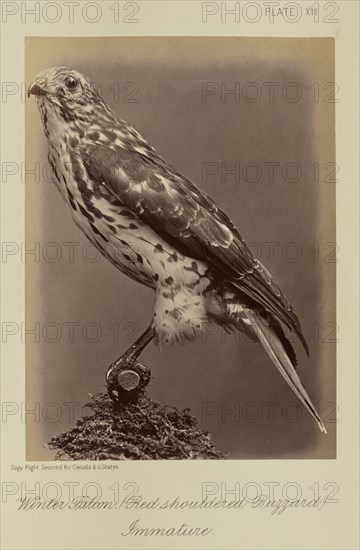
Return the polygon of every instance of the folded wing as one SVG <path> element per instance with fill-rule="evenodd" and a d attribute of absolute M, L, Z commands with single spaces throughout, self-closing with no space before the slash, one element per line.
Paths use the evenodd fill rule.
<path fill-rule="evenodd" d="M 85 167 L 90 177 L 118 200 L 125 207 L 129 208 L 166 241 L 188 256 L 206 262 L 217 274 L 247 296 L 253 304 L 272 313 L 300 338 L 308 354 L 308 347 L 302 334 L 299 322 L 288 301 L 265 267 L 253 257 L 241 236 L 230 220 L 218 207 L 209 196 L 188 179 L 177 172 L 160 157 L 152 148 L 130 149 L 108 144 L 95 147 L 83 157 Z"/>

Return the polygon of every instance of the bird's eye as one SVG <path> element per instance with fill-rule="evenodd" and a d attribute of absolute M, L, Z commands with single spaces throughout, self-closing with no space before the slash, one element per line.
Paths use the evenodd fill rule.
<path fill-rule="evenodd" d="M 74 91 L 77 87 L 79 83 L 77 79 L 71 76 L 67 76 L 65 80 L 65 84 L 68 89 L 72 91 Z"/>

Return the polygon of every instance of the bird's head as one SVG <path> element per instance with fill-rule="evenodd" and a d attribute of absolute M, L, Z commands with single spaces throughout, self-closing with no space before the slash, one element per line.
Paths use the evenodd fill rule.
<path fill-rule="evenodd" d="M 51 115 L 60 122 L 66 124 L 74 122 L 80 123 L 90 119 L 93 112 L 97 107 L 104 105 L 102 100 L 95 87 L 86 76 L 75 70 L 64 67 L 54 67 L 40 72 L 30 86 L 28 90 L 28 96 L 33 95 L 37 96 L 39 109 L 42 115 L 43 122 Z"/>
<path fill-rule="evenodd" d="M 54 67 L 40 72 L 30 86 L 28 90 L 28 97 L 32 94 L 46 101 L 57 103 L 73 103 L 81 105 L 91 101 L 98 101 L 99 97 L 98 93 L 96 89 L 85 75 L 75 70 L 70 69 L 66 67 Z"/>

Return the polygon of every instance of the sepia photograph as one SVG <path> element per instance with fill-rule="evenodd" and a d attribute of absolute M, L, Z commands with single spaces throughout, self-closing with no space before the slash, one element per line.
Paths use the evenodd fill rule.
<path fill-rule="evenodd" d="M 31 37 L 25 43 L 26 123 L 26 235 L 23 253 L 26 257 L 26 402 L 38 404 L 37 413 L 26 418 L 26 460 L 205 460 L 336 459 L 336 348 L 338 337 L 336 310 L 336 186 L 338 178 L 335 149 L 335 112 L 336 98 L 334 38 L 158 37 Z"/>
<path fill-rule="evenodd" d="M 358 306 L 359 194 L 359 3 L 351 1 L 175 0 L 30 1 L 11 0 L 0 3 L 2 40 L 1 90 L 2 138 L 1 228 L 2 232 L 1 293 L 1 547 L 8 550 L 131 550 L 246 550 L 355 550 L 359 548 L 359 310 Z"/>

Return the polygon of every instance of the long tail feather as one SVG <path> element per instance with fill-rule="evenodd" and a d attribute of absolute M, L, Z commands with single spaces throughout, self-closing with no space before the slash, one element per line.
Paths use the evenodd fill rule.
<path fill-rule="evenodd" d="M 326 429 L 317 411 L 310 399 L 304 387 L 301 382 L 299 377 L 279 337 L 269 324 L 257 313 L 251 309 L 246 309 L 246 314 L 250 321 L 252 328 L 255 332 L 260 342 L 282 376 L 303 404 L 313 419 L 318 425 L 320 431 L 326 434 Z"/>

